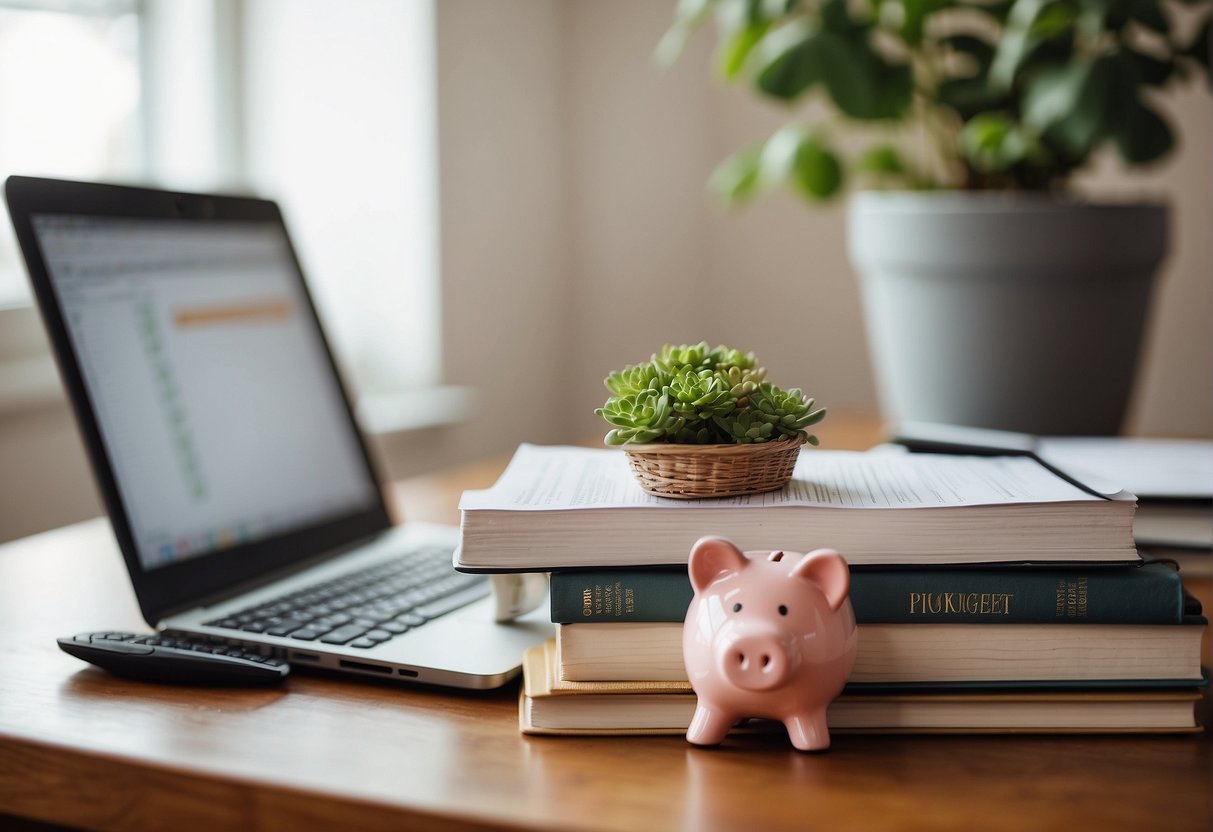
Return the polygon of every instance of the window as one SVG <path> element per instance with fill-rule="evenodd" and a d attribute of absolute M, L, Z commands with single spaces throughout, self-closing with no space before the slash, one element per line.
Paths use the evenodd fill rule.
<path fill-rule="evenodd" d="M 334 347 L 360 393 L 378 395 L 431 386 L 440 380 L 433 0 L 316 0 L 306 3 L 277 0 L 63 0 L 52 5 L 0 0 L 0 125 L 0 176 L 17 173 L 112 181 L 140 181 L 183 190 L 243 190 L 279 200 Z M 6 214 L 0 230 L 0 304 L 28 303 L 28 289 Z"/>
<path fill-rule="evenodd" d="M 81 0 L 58 3 L 50 10 L 32 3 L 0 1 L 0 125 L 0 175 L 16 173 L 90 179 L 129 180 L 142 174 L 141 77 L 139 66 L 140 21 L 134 0 Z M 6 210 L 0 203 L 0 306 L 29 302 L 29 290 Z"/>
<path fill-rule="evenodd" d="M 293 0 L 260 0 L 246 5 L 244 24 L 245 164 L 249 180 L 257 191 L 279 197 L 329 330 L 364 393 L 379 394 L 438 382 L 438 332 L 436 128 L 433 8 L 429 0 L 370 0 L 297 3 Z"/>

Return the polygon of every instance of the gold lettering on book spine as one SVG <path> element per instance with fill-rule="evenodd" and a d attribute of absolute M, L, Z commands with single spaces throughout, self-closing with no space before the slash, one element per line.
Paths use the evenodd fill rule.
<path fill-rule="evenodd" d="M 1055 616 L 1060 619 L 1082 619 L 1087 617 L 1089 600 L 1088 595 L 1088 582 L 1086 576 L 1077 578 L 1060 578 L 1057 585 L 1055 603 Z"/>
<path fill-rule="evenodd" d="M 909 604 L 909 615 L 914 616 L 922 615 L 939 616 L 960 615 L 1011 616 L 1014 593 L 910 592 L 908 596 Z"/>

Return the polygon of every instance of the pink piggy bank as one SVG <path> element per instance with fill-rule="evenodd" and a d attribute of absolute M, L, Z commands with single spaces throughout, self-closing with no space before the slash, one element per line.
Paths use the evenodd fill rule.
<path fill-rule="evenodd" d="M 699 701 L 686 738 L 696 745 L 718 745 L 733 725 L 746 717 L 765 717 L 784 722 L 793 745 L 800 750 L 825 750 L 830 744 L 826 715 L 827 706 L 842 690 L 854 664 L 858 632 L 849 598 L 849 570 L 843 557 L 833 550 L 819 549 L 805 555 L 789 552 L 742 552 L 727 539 L 706 536 L 693 545 L 688 573 L 695 592 L 684 624 L 683 647 L 685 666 Z"/>

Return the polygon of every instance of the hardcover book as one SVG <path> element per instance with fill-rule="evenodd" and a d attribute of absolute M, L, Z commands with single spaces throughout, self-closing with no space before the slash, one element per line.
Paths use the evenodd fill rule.
<path fill-rule="evenodd" d="M 1200 695 L 1194 690 L 970 691 L 951 693 L 918 693 L 899 691 L 871 694 L 845 693 L 830 706 L 827 716 L 831 732 L 929 733 L 976 732 L 1006 733 L 1023 732 L 1066 733 L 1101 732 L 1191 732 L 1199 730 L 1194 711 Z M 622 682 L 569 683 L 558 680 L 555 644 L 550 644 L 529 649 L 524 659 L 524 680 L 520 698 L 520 729 L 527 734 L 601 735 L 686 733 L 697 699 L 686 683 Z M 785 731 L 779 723 L 750 721 L 747 730 Z"/>
<path fill-rule="evenodd" d="M 1201 638 L 1207 623 L 1203 617 L 1190 617 L 1181 625 L 1127 625 L 1013 624 L 990 626 L 983 624 L 859 624 L 858 652 L 849 682 L 882 684 L 976 682 L 1120 682 L 1153 681 L 1195 686 L 1203 681 L 1200 663 Z M 678 623 L 626 623 L 557 624 L 559 679 L 570 681 L 623 680 L 683 681 L 687 678 L 682 656 L 682 625 Z"/>
<path fill-rule="evenodd" d="M 1185 594 L 1178 571 L 1161 561 L 1147 559 L 1137 566 L 1058 568 L 875 568 L 851 570 L 850 597 L 858 623 L 1026 623 L 1179 624 L 1185 615 L 1200 614 L 1199 602 Z M 550 583 L 551 619 L 557 623 L 618 621 L 683 622 L 693 593 L 685 568 L 617 568 L 553 572 Z"/>
<path fill-rule="evenodd" d="M 729 537 L 745 550 L 837 548 L 852 565 L 1098 562 L 1136 562 L 1139 558 L 1131 535 L 1135 500 L 1124 492 L 1098 497 L 1054 475 L 1030 459 L 813 451 L 802 453 L 792 481 L 781 490 L 740 497 L 682 501 L 653 497 L 638 488 L 620 451 L 523 445 L 492 489 L 465 492 L 461 501 L 462 536 L 455 566 L 466 571 L 548 571 L 567 567 L 672 565 L 686 563 L 692 543 L 707 532 Z"/>

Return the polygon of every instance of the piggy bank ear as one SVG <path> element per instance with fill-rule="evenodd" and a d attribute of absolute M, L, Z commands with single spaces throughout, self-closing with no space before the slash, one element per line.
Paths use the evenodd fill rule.
<path fill-rule="evenodd" d="M 807 554 L 792 570 L 791 576 L 799 579 L 806 580 L 818 587 L 824 594 L 831 609 L 836 611 L 848 595 L 849 587 L 849 569 L 844 559 L 837 551 L 830 549 L 817 549 Z"/>
<path fill-rule="evenodd" d="M 695 543 L 691 550 L 688 569 L 691 582 L 696 592 L 701 592 L 721 575 L 738 572 L 748 564 L 748 560 L 732 542 L 724 538 L 708 536 L 702 538 Z"/>

